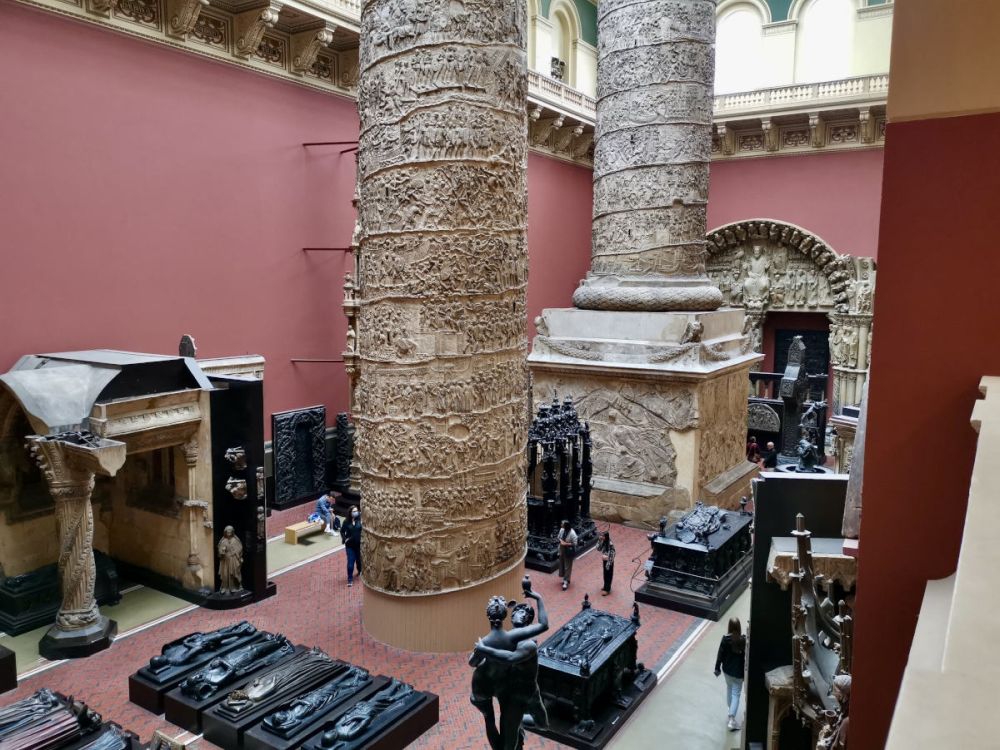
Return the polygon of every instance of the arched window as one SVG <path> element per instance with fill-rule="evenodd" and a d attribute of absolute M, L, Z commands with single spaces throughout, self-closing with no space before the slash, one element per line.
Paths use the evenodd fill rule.
<path fill-rule="evenodd" d="M 806 0 L 800 12 L 796 44 L 796 56 L 795 79 L 796 83 L 812 83 L 850 77 L 856 0 Z"/>
<path fill-rule="evenodd" d="M 552 77 L 574 87 L 576 74 L 575 67 L 576 42 L 580 35 L 580 25 L 575 9 L 568 0 L 554 0 L 550 8 L 550 19 L 552 27 L 551 46 L 551 57 L 549 73 Z"/>
<path fill-rule="evenodd" d="M 750 4 L 738 4 L 722 12 L 717 23 L 715 87 L 716 94 L 723 94 L 753 90 L 763 86 L 762 28 L 763 20 L 757 8 Z"/>

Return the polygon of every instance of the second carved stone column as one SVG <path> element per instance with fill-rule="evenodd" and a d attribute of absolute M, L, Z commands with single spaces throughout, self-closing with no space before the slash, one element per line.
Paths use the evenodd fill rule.
<path fill-rule="evenodd" d="M 712 123 L 715 17 L 716 0 L 602 0 L 598 10 L 599 43 L 597 121 L 595 131 L 593 236 L 591 272 L 573 297 L 575 306 L 585 309 L 663 311 L 682 310 L 713 311 L 722 304 L 722 294 L 707 277 L 705 266 L 706 211 Z"/>
<path fill-rule="evenodd" d="M 526 85 L 523 0 L 502 0 L 470 6 L 446 0 L 369 0 L 362 11 L 359 94 L 361 128 L 359 154 L 361 250 L 356 451 L 362 479 L 365 625 L 377 639 L 406 648 L 430 651 L 465 650 L 483 626 L 483 607 L 490 595 L 517 593 L 526 541 L 525 466 L 527 379 L 525 356 Z"/>

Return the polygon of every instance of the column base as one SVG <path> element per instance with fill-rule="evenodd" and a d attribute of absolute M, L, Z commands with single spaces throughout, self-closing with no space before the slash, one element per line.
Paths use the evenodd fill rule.
<path fill-rule="evenodd" d="M 106 649 L 111 645 L 117 633 L 117 623 L 102 615 L 95 623 L 87 627 L 69 631 L 60 629 L 53 624 L 39 642 L 39 654 L 49 660 L 56 660 L 85 657 Z"/>
<path fill-rule="evenodd" d="M 422 595 L 391 595 L 365 587 L 362 617 L 364 626 L 371 636 L 384 643 L 405 650 L 437 653 L 470 651 L 476 640 L 489 632 L 489 623 L 486 617 L 486 604 L 494 594 L 519 601 L 523 598 L 521 583 L 525 572 L 523 558 L 507 572 L 490 580 L 462 589 L 445 593 Z"/>

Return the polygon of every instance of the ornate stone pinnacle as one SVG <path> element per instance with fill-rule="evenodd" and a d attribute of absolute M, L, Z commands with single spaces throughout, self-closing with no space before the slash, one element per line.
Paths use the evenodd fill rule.
<path fill-rule="evenodd" d="M 674 310 L 712 311 L 722 304 L 722 292 L 709 281 L 705 268 L 706 209 L 711 141 L 714 67 L 715 5 L 714 0 L 604 0 L 598 10 L 598 67 L 597 122 L 595 134 L 593 239 L 591 272 L 572 297 L 575 306 L 586 309 L 667 311 Z"/>

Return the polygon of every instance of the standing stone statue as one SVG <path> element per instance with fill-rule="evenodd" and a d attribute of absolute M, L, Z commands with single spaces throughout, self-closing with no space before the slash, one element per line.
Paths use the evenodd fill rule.
<path fill-rule="evenodd" d="M 232 526 L 226 526 L 224 530 L 223 535 L 218 544 L 218 564 L 220 583 L 219 593 L 226 594 L 239 592 L 243 589 L 242 582 L 243 547 Z"/>
<path fill-rule="evenodd" d="M 472 618 L 456 624 L 453 613 L 466 607 L 410 607 L 415 595 L 474 597 L 464 591 L 479 584 L 516 586 L 525 549 L 526 519 L 525 447 L 528 379 L 525 361 L 526 209 L 526 89 L 524 0 L 507 0 L 469 5 L 447 0 L 373 0 L 362 4 L 358 109 L 360 118 L 358 161 L 361 271 L 359 276 L 357 437 L 356 450 L 366 517 L 363 539 L 365 627 L 380 640 L 418 650 L 453 650 L 468 642 L 476 626 Z"/>
<path fill-rule="evenodd" d="M 530 605 L 523 603 L 515 606 L 497 595 L 490 599 L 486 609 L 491 628 L 490 633 L 478 640 L 469 662 L 474 668 L 471 701 L 484 716 L 488 741 L 492 750 L 521 750 L 524 736 L 522 723 L 542 727 L 547 726 L 547 716 L 537 683 L 538 661 L 538 644 L 534 639 L 548 629 L 548 619 L 542 598 L 531 589 L 530 579 L 525 575 L 522 585 L 525 596 L 537 601 L 539 621 L 533 625 L 534 612 Z M 509 606 L 514 608 L 511 615 L 512 629 L 505 632 L 503 625 Z M 493 703 L 495 697 L 500 705 L 500 720 L 498 729 Z"/>

